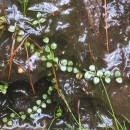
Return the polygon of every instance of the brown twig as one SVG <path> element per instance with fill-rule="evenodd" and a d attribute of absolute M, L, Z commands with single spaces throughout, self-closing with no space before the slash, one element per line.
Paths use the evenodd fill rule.
<path fill-rule="evenodd" d="M 27 59 L 28 63 L 28 69 L 29 81 L 32 88 L 34 94 L 35 94 L 35 90 L 32 82 L 32 79 L 30 71 L 30 67 L 29 60 L 28 59 L 29 59 L 27 47 L 25 47 Z"/>
<path fill-rule="evenodd" d="M 60 92 L 58 84 L 56 72 L 54 67 L 52 63 L 52 68 L 55 80 L 56 80 L 56 88 L 58 95 L 59 96 L 60 96 Z"/>
<path fill-rule="evenodd" d="M 107 9 L 106 0 L 104 0 L 104 4 L 105 8 L 104 6 L 105 10 L 105 25 L 106 37 L 106 41 L 107 51 L 109 54 L 109 48 L 108 35 L 108 29 L 106 28 L 108 28 L 107 15 Z"/>

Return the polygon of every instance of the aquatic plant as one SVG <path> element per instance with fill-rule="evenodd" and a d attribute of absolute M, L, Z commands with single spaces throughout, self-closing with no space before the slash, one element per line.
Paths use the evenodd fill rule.
<path fill-rule="evenodd" d="M 20 6 L 21 6 L 21 10 L 25 16 L 27 10 L 28 2 L 30 1 L 26 0 L 19 0 Z"/>

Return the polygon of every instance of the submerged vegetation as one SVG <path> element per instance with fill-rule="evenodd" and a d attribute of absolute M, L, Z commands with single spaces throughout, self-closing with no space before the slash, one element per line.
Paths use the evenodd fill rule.
<path fill-rule="evenodd" d="M 36 116 L 40 116 L 40 115 L 47 107 L 47 106 L 52 104 L 53 102 L 53 98 L 52 94 L 56 91 L 57 91 L 57 97 L 60 97 L 64 103 L 68 110 L 73 120 L 79 129 L 80 130 L 86 130 L 89 128 L 85 128 L 82 124 L 80 120 L 75 116 L 70 107 L 68 102 L 59 86 L 57 74 L 57 72 L 60 72 L 64 74 L 67 73 L 71 73 L 69 74 L 75 75 L 76 79 L 79 80 L 83 79 L 94 84 L 95 88 L 96 87 L 102 86 L 102 91 L 104 91 L 106 98 L 107 99 L 109 104 L 110 110 L 109 112 L 113 119 L 115 124 L 112 128 L 114 130 L 127 130 L 126 126 L 125 128 L 125 122 L 123 126 L 117 118 L 112 105 L 107 89 L 111 83 L 115 81 L 118 85 L 123 83 L 123 79 L 122 78 L 123 76 L 120 70 L 115 70 L 113 74 L 110 70 L 104 69 L 98 69 L 98 67 L 94 63 L 87 68 L 84 68 L 78 63 L 69 58 L 65 57 L 65 58 L 61 56 L 57 55 L 58 48 L 58 44 L 54 42 L 52 42 L 50 37 L 48 36 L 43 36 L 42 42 L 40 43 L 35 42 L 30 34 L 19 25 L 19 23 L 13 23 L 8 22 L 8 18 L 4 16 L 0 16 L 0 28 L 2 32 L 6 30 L 7 31 L 11 34 L 12 40 L 10 52 L 10 56 L 7 62 L 7 64 L 9 67 L 9 77 L 7 78 L 10 78 L 13 61 L 14 56 L 18 53 L 21 47 L 25 49 L 27 57 L 28 63 L 29 80 L 33 91 L 35 94 L 35 89 L 32 83 L 30 72 L 29 54 L 35 54 L 35 56 L 39 57 L 46 65 L 47 70 L 48 70 L 47 74 L 47 78 L 50 78 L 51 86 L 49 86 L 47 92 L 42 94 L 42 98 L 41 99 L 37 99 L 35 103 L 32 107 L 27 109 L 27 112 L 21 111 L 16 111 L 9 107 L 7 107 L 10 111 L 10 115 L 6 115 L 2 117 L 2 122 L 8 126 L 12 126 L 15 119 L 20 120 L 18 121 L 22 123 L 26 120 L 34 120 Z M 45 22 L 48 22 L 47 17 L 43 16 L 41 12 L 37 12 L 35 19 L 34 19 L 30 21 L 26 21 L 28 25 L 29 25 L 35 29 L 42 34 L 44 33 L 43 26 Z M 60 118 L 64 115 L 64 111 L 60 105 L 57 105 L 54 111 L 54 116 L 49 126 L 48 125 L 48 129 L 51 129 L 52 125 L 56 119 Z M 29 0 L 19 0 L 23 14 L 26 15 L 27 8 Z M 0 92 L 5 95 L 8 90 L 8 84 L 3 82 L 2 82 L 0 86 Z M 69 129 L 73 130 L 73 126 L 72 126 L 66 122 L 64 122 Z M 125 117 L 126 122 L 130 123 L 130 121 L 126 118 Z M 101 117 L 101 119 L 104 124 L 105 122 Z M 105 128 L 107 129 L 107 123 Z M 107 50 L 109 50 L 108 47 Z M 17 47 L 15 46 L 18 45 Z"/>

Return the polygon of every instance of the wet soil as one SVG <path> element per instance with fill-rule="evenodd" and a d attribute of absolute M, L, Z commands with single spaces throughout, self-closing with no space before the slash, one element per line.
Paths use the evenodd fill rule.
<path fill-rule="evenodd" d="M 7 17 L 10 24 L 18 23 L 22 29 L 23 29 L 32 36 L 30 37 L 42 47 L 42 40 L 43 36 L 49 36 L 52 42 L 56 42 L 58 45 L 58 49 L 56 53 L 59 58 L 65 58 L 76 62 L 81 65 L 81 69 L 88 69 L 88 65 L 95 64 L 100 69 L 109 70 L 113 73 L 117 70 L 121 71 L 123 75 L 123 83 L 120 85 L 114 82 L 106 86 L 107 90 L 116 115 L 121 120 L 122 124 L 124 120 L 123 116 L 127 117 L 130 121 L 130 62 L 129 64 L 130 58 L 130 0 L 113 0 L 107 1 L 107 12 L 109 52 L 108 54 L 106 47 L 104 3 L 102 0 L 62 0 L 38 0 L 40 1 L 33 0 L 29 1 L 28 10 L 25 17 L 22 13 L 20 6 L 16 0 L 10 0 L 10 3 L 4 8 L 6 12 Z M 34 54 L 29 54 L 30 67 L 32 79 L 36 92 L 34 95 L 29 82 L 28 71 L 27 64 L 28 64 L 24 47 L 21 47 L 19 51 L 13 60 L 11 75 L 8 80 L 9 70 L 6 66 L 10 55 L 10 50 L 12 41 L 11 34 L 5 30 L 2 34 L 0 40 L 0 80 L 3 80 L 9 83 L 9 89 L 6 95 L 0 94 L 0 114 L 1 118 L 8 113 L 8 106 L 17 111 L 22 110 L 26 111 L 28 107 L 32 106 L 42 93 L 46 92 L 51 83 L 47 79 L 48 70 L 45 63 L 43 63 L 41 59 Z M 104 92 L 101 85 L 96 85 L 96 86 L 84 79 L 77 80 L 74 75 L 66 72 L 62 73 L 58 71 L 57 75 L 60 88 L 63 92 L 69 105 L 77 119 L 80 119 L 84 127 L 93 130 L 100 130 L 104 128 L 104 124 L 100 118 L 104 120 L 108 127 L 112 127 L 114 122 L 109 112 L 110 108 Z M 56 106 L 60 104 L 64 111 L 64 113 L 62 117 L 54 121 L 51 127 L 52 130 L 59 129 L 68 129 L 64 122 L 72 125 L 74 129 L 79 129 L 77 127 L 71 118 L 71 116 L 61 98 L 57 96 L 56 92 L 52 95 L 53 101 L 52 105 L 49 105 L 47 110 L 37 118 L 34 122 L 28 121 L 22 124 L 16 121 L 15 125 L 10 129 L 47 129 L 54 116 L 54 110 Z M 34 28 L 25 22 L 35 18 L 37 11 L 42 9 L 46 12 L 41 12 L 43 16 L 47 16 L 47 21 L 42 28 L 42 30 Z M 18 73 L 18 67 L 22 65 L 25 68 L 24 73 Z M 9 129 L 5 125 L 2 129 Z M 1 3 L 0 6 L 4 7 Z M 128 124 L 128 130 L 130 127 Z"/>

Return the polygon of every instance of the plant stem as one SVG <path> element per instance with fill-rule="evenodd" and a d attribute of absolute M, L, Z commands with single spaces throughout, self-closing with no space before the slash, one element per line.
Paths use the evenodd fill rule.
<path fill-rule="evenodd" d="M 120 130 L 118 124 L 114 111 L 109 97 L 105 86 L 103 81 L 101 77 L 100 78 L 101 82 L 105 92 L 109 105 L 112 112 L 112 115 L 114 119 L 114 121 L 116 125 L 117 130 Z"/>

